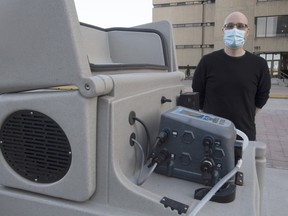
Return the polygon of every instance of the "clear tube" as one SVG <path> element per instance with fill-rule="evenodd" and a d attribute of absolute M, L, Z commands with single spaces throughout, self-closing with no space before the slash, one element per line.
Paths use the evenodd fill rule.
<path fill-rule="evenodd" d="M 242 164 L 242 159 L 240 159 L 234 169 L 232 170 L 219 181 L 205 196 L 197 205 L 188 216 L 195 216 L 204 206 L 212 197 L 227 181 L 235 175 L 240 168 Z"/>
<path fill-rule="evenodd" d="M 238 129 L 236 129 L 237 136 L 238 134 L 243 140 L 243 147 L 242 148 L 243 152 L 244 152 L 248 145 L 249 141 L 249 140 L 246 134 L 240 130 Z"/>
<path fill-rule="evenodd" d="M 140 174 L 137 180 L 137 185 L 142 185 L 150 176 L 153 172 L 157 166 L 157 163 L 156 163 L 151 167 L 149 168 L 147 165 L 149 164 L 144 165 L 143 169 L 142 168 L 141 176 Z M 145 169 L 146 174 L 144 175 L 143 176 L 143 171 Z"/>
<path fill-rule="evenodd" d="M 142 146 L 136 139 L 132 139 L 132 140 L 137 146 L 140 150 L 141 154 L 141 166 L 138 177 L 137 178 L 136 184 L 139 185 L 141 185 L 148 179 L 155 169 L 157 165 L 157 163 L 155 163 L 152 167 L 148 168 L 148 163 L 144 164 L 145 158 L 144 150 L 143 150 Z M 145 174 L 143 177 L 143 173 L 145 170 Z"/>

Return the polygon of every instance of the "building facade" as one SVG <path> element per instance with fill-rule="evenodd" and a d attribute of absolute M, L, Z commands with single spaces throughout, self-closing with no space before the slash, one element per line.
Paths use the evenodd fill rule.
<path fill-rule="evenodd" d="M 176 48 L 177 57 L 179 69 L 185 69 L 188 67 L 195 68 L 202 56 L 215 50 L 223 48 L 223 34 L 222 29 L 225 17 L 230 13 L 234 11 L 239 11 L 245 14 L 249 21 L 249 35 L 245 45 L 245 49 L 251 52 L 261 56 L 266 59 L 270 70 L 271 76 L 275 76 L 288 75 L 288 0 L 204 0 L 200 1 L 192 0 L 188 1 L 182 0 L 153 0 L 153 21 L 166 20 L 170 21 L 173 27 L 174 37 Z"/>

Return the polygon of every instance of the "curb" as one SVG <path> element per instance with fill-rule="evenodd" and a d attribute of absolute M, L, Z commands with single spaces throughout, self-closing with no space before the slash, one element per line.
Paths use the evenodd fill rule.
<path fill-rule="evenodd" d="M 270 93 L 269 98 L 280 99 L 288 99 L 288 94 L 271 94 Z"/>

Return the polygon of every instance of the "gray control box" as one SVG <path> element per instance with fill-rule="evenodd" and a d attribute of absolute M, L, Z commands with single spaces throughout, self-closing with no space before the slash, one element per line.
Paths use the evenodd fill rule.
<path fill-rule="evenodd" d="M 212 115 L 200 112 L 179 106 L 169 111 L 162 114 L 160 125 L 160 132 L 165 130 L 168 135 L 168 137 L 166 141 L 157 146 L 158 150 L 156 151 L 165 151 L 169 153 L 169 157 L 163 163 L 159 164 L 155 171 L 158 173 L 173 177 L 175 177 L 211 186 L 215 185 L 219 180 L 235 167 L 234 147 L 236 138 L 236 132 L 234 124 L 229 120 Z"/>

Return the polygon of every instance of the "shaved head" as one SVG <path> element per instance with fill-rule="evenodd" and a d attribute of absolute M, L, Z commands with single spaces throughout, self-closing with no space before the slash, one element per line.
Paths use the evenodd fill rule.
<path fill-rule="evenodd" d="M 248 20 L 247 18 L 243 13 L 239 12 L 235 11 L 237 12 L 233 12 L 228 15 L 225 19 L 224 24 L 231 23 L 241 23 L 249 25 L 248 24 Z"/>

